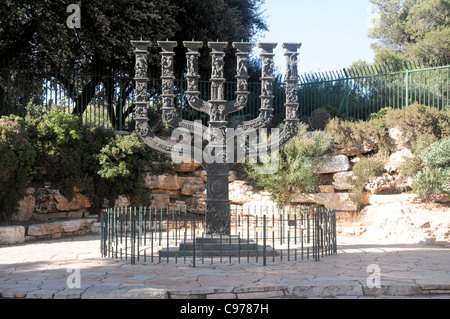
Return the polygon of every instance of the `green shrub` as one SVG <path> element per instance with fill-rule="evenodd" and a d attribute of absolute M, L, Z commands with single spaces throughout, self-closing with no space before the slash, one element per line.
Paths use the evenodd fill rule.
<path fill-rule="evenodd" d="M 146 205 L 150 204 L 151 198 L 151 191 L 145 185 L 145 180 L 144 171 L 150 166 L 153 174 L 159 174 L 171 172 L 175 165 L 162 154 L 152 149 L 142 142 L 134 131 L 131 135 L 125 136 L 118 135 L 102 148 L 96 157 L 100 166 L 98 174 L 107 184 L 109 198 L 112 199 L 116 197 L 120 194 L 126 194 L 134 196 L 141 204 Z"/>
<path fill-rule="evenodd" d="M 351 181 L 351 197 L 360 208 L 363 201 L 363 197 L 365 186 L 372 180 L 376 177 L 381 176 L 384 171 L 384 162 L 380 156 L 375 156 L 371 157 L 362 159 L 354 165 L 353 170 L 353 177 Z"/>
<path fill-rule="evenodd" d="M 387 112 L 384 118 L 387 129 L 394 128 L 398 128 L 401 133 L 401 139 L 404 145 L 416 153 L 419 153 L 421 149 L 441 139 L 449 136 L 450 128 L 450 119 L 449 112 L 442 111 L 416 103 L 402 109 L 397 109 Z"/>
<path fill-rule="evenodd" d="M 292 202 L 293 196 L 298 193 L 312 193 L 318 190 L 318 175 L 313 172 L 313 164 L 306 158 L 321 156 L 328 154 L 330 141 L 323 132 L 318 132 L 311 134 L 307 134 L 305 125 L 299 124 L 299 134 L 281 149 L 279 153 L 279 164 L 278 171 L 273 174 L 265 174 L 261 173 L 261 168 L 264 168 L 264 164 L 252 163 L 248 163 L 246 171 L 248 176 L 248 179 L 256 189 L 263 189 L 271 194 L 271 198 L 280 206 L 286 205 Z"/>
<path fill-rule="evenodd" d="M 351 149 L 358 145 L 362 144 L 368 140 L 369 138 L 373 138 L 373 128 L 370 123 L 362 120 L 356 122 L 352 121 L 343 120 L 339 118 L 332 118 L 328 123 L 325 129 L 325 131 L 330 138 L 332 138 L 333 143 L 332 145 L 334 149 L 338 150 L 342 150 Z"/>
<path fill-rule="evenodd" d="M 414 186 L 414 192 L 428 201 L 437 201 L 450 198 L 450 168 L 437 168 L 433 169 L 426 167 L 417 173 L 413 180 Z"/>
<path fill-rule="evenodd" d="M 0 117 L 0 223 L 9 223 L 11 215 L 17 208 L 19 200 L 23 198 L 25 190 L 29 183 L 33 172 L 33 166 L 35 158 L 35 151 L 26 134 L 25 122 L 21 118 L 14 116 Z"/>
<path fill-rule="evenodd" d="M 421 164 L 422 168 L 415 176 L 413 182 L 413 191 L 427 200 L 432 201 L 446 199 L 450 198 L 450 139 L 446 138 L 431 145 L 420 153 Z"/>

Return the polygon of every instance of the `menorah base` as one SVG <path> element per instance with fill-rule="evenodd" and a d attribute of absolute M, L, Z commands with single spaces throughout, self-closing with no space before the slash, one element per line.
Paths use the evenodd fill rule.
<path fill-rule="evenodd" d="M 230 235 L 231 230 L 230 201 L 207 200 L 206 205 L 206 215 L 205 220 L 206 224 L 205 229 L 207 235 Z"/>
<path fill-rule="evenodd" d="M 205 220 L 206 224 L 205 230 L 207 235 L 229 235 L 230 233 L 231 225 L 229 191 L 229 174 L 230 168 L 228 164 L 224 163 L 214 163 L 206 166 L 206 171 L 207 185 L 206 189 L 207 193 L 206 206 L 206 216 Z"/>

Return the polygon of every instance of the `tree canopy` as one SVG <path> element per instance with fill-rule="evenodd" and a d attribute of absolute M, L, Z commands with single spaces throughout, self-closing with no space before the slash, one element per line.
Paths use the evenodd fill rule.
<path fill-rule="evenodd" d="M 372 46 L 375 51 L 375 64 L 390 64 L 405 60 L 421 60 L 433 57 L 450 57 L 450 0 L 370 0 L 376 17 L 373 22 L 373 26 L 369 31 L 368 36 L 378 41 Z"/>
<path fill-rule="evenodd" d="M 132 76 L 134 59 L 130 41 L 142 38 L 154 42 L 166 39 L 180 41 L 193 39 L 203 41 L 233 41 L 250 40 L 260 31 L 268 29 L 259 8 L 263 0 L 94 0 L 79 2 L 81 23 L 81 28 L 68 28 L 66 22 L 71 13 L 67 11 L 68 1 L 58 0 L 4 0 L 0 9 L 0 61 L 11 67 L 53 71 L 59 82 L 70 92 L 76 92 L 74 113 L 82 114 L 95 93 L 95 88 L 102 82 L 111 95 L 117 88 L 117 83 L 108 83 L 111 75 L 118 74 Z M 158 69 L 160 57 L 156 45 L 150 48 L 149 69 Z M 132 80 L 121 83 L 119 88 L 122 99 L 132 92 Z M 184 67 L 184 51 L 177 64 L 179 73 Z M 205 60 L 201 66 L 210 62 Z"/>

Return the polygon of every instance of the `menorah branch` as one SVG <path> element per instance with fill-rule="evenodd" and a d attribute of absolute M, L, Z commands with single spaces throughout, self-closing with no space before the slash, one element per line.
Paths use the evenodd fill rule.
<path fill-rule="evenodd" d="M 226 115 L 241 110 L 247 105 L 250 93 L 248 89 L 248 62 L 251 43 L 243 42 L 232 43 L 236 53 L 237 64 L 236 73 L 237 84 L 236 99 L 232 101 L 225 100 L 224 56 L 228 42 L 208 42 L 208 46 L 211 50 L 211 98 L 207 101 L 202 100 L 198 88 L 198 64 L 199 50 L 204 43 L 196 41 L 182 42 L 187 49 L 186 55 L 187 65 L 186 69 L 187 89 L 185 93 L 190 107 L 209 115 L 208 127 L 199 123 L 183 120 L 176 116 L 175 100 L 174 49 L 178 43 L 174 41 L 159 41 L 157 45 L 161 48 L 162 112 L 162 122 L 175 128 L 170 141 L 159 138 L 151 131 L 148 121 L 147 82 L 147 48 L 151 43 L 147 41 L 131 41 L 135 48 L 136 60 L 135 77 L 136 131 L 145 143 L 157 150 L 176 157 L 178 162 L 194 160 L 202 164 L 207 173 L 206 230 L 208 234 L 230 234 L 230 203 L 228 191 L 228 178 L 230 170 L 235 163 L 243 161 L 247 157 L 255 157 L 277 151 L 297 134 L 298 126 L 298 51 L 301 43 L 285 43 L 287 65 L 286 80 L 286 115 L 284 129 L 279 134 L 271 135 L 267 141 L 261 136 L 250 146 L 240 145 L 235 149 L 235 141 L 246 135 L 256 135 L 257 130 L 267 126 L 271 121 L 274 109 L 273 82 L 273 62 L 275 43 L 260 43 L 262 64 L 260 105 L 258 117 L 233 128 L 227 128 Z M 208 144 L 203 148 L 205 137 Z M 231 145 L 232 153 L 227 149 Z"/>

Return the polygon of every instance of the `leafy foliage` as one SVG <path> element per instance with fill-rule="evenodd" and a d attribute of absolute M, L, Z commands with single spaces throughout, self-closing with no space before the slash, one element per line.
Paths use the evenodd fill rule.
<path fill-rule="evenodd" d="M 271 193 L 272 198 L 280 207 L 289 204 L 292 200 L 294 195 L 300 193 L 314 193 L 317 189 L 319 180 L 317 174 L 314 173 L 313 163 L 307 160 L 309 157 L 322 156 L 329 153 L 329 146 L 330 140 L 321 132 L 317 132 L 313 134 L 307 134 L 305 125 L 299 124 L 299 134 L 281 149 L 279 153 L 279 167 L 277 172 L 273 174 L 262 174 L 260 169 L 265 165 L 254 163 L 249 163 L 247 167 L 248 180 L 257 188 L 262 189 Z"/>
<path fill-rule="evenodd" d="M 0 222 L 5 223 L 9 223 L 11 212 L 17 208 L 19 200 L 23 198 L 26 186 L 28 185 L 33 170 L 33 166 L 35 158 L 35 152 L 32 145 L 27 137 L 25 124 L 23 120 L 14 116 L 0 117 Z"/>
<path fill-rule="evenodd" d="M 422 169 L 418 171 L 414 178 L 414 191 L 427 200 L 433 200 L 450 199 L 450 139 L 447 138 L 432 144 L 421 152 L 420 156 L 422 164 Z"/>
<path fill-rule="evenodd" d="M 353 177 L 351 181 L 351 197 L 357 204 L 359 208 L 362 204 L 364 191 L 365 187 L 370 181 L 376 177 L 381 175 L 384 171 L 384 164 L 382 158 L 379 156 L 375 156 L 362 159 L 354 165 L 353 170 Z"/>
<path fill-rule="evenodd" d="M 396 61 L 400 61 L 404 59 L 413 60 L 421 60 L 425 57 L 438 56 L 450 56 L 450 1 L 446 0 L 370 0 L 373 6 L 374 11 L 377 15 L 374 21 L 373 27 L 369 31 L 369 36 L 379 41 L 373 45 L 376 54 L 375 61 L 378 64 L 391 64 Z"/>
<path fill-rule="evenodd" d="M 2 117 L 0 121 L 0 211 L 3 221 L 7 221 L 30 182 L 36 183 L 49 182 L 69 199 L 75 195 L 75 189 L 80 190 L 91 199 L 93 211 L 97 211 L 103 207 L 106 198 L 110 203 L 121 194 L 130 195 L 141 204 L 149 204 L 151 197 L 151 190 L 145 187 L 144 172 L 151 167 L 152 174 L 170 172 L 174 165 L 160 153 L 147 147 L 135 134 L 127 136 L 116 136 L 111 132 L 96 128 L 92 128 L 81 125 L 79 117 L 59 111 L 50 111 L 44 115 L 42 120 L 31 118 L 24 120 L 15 116 Z M 159 164 L 150 165 L 155 162 Z"/>

